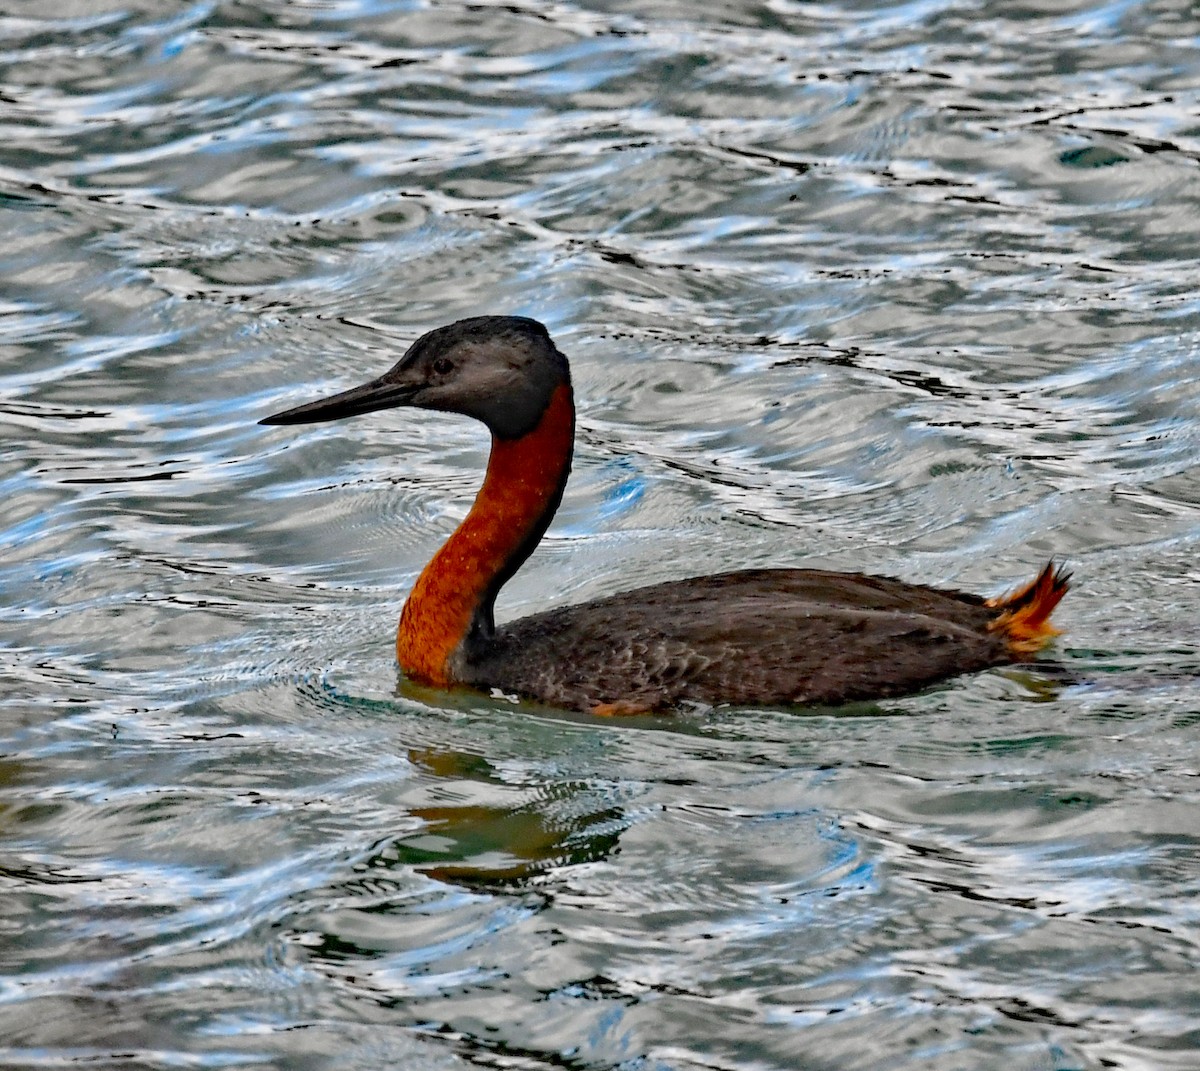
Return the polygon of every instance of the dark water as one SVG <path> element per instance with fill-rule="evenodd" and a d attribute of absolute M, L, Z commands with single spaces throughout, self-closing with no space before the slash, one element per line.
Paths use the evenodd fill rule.
<path fill-rule="evenodd" d="M 1191 1069 L 1200 1063 L 1200 708 L 1198 391 L 1200 336 L 1200 21 L 1185 3 L 472 3 L 330 3 L 7 4 L 0 20 L 0 427 L 0 880 L 0 1062 L 4 1067 L 826 1069 Z M 487 446 L 479 429 L 449 417 L 392 413 L 336 426 L 260 429 L 263 414 L 380 372 L 424 329 L 481 311 L 538 316 L 572 358 L 582 416 L 576 468 L 557 525 L 501 602 L 504 615 L 669 577 L 741 565 L 807 563 L 999 592 L 1056 555 L 1076 570 L 1055 668 L 985 673 L 900 702 L 836 712 L 700 710 L 674 719 L 600 721 L 433 693 L 398 695 L 391 640 L 403 591 L 470 502 Z"/>

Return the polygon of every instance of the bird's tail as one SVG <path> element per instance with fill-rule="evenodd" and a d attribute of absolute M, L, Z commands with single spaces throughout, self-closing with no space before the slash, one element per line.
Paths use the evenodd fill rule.
<path fill-rule="evenodd" d="M 1050 561 L 1033 581 L 1005 595 L 989 600 L 987 605 L 995 609 L 997 614 L 989 626 L 990 630 L 1002 633 L 1014 656 L 1028 656 L 1036 653 L 1061 631 L 1049 624 L 1050 615 L 1069 588 L 1070 572 Z"/>

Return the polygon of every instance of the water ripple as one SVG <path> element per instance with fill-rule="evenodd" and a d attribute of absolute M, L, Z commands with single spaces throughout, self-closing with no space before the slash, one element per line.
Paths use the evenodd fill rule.
<path fill-rule="evenodd" d="M 1194 1042 L 1197 571 L 1195 214 L 1197 17 L 1178 5 L 740 4 L 518 2 L 256 2 L 0 16 L 4 300 L 0 304 L 0 708 L 6 725 L 0 771 L 8 941 L 0 950 L 0 1061 L 22 1066 L 787 1067 L 888 1068 L 1192 1066 Z M 481 476 L 487 437 L 449 416 L 399 413 L 304 429 L 260 429 L 263 414 L 379 374 L 428 327 L 485 311 L 536 315 L 571 357 L 580 413 L 576 464 L 558 522 L 500 601 L 501 616 L 673 576 L 746 565 L 821 564 L 1001 592 L 1054 555 L 1076 569 L 1056 663 L 982 675 L 910 698 L 833 712 L 691 710 L 674 719 L 596 719 L 423 690 L 397 679 L 391 645 L 403 591 L 465 510 Z"/>

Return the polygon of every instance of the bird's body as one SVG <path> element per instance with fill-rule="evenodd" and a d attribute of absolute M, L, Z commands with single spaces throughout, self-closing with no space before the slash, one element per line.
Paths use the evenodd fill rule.
<path fill-rule="evenodd" d="M 591 602 L 549 610 L 496 628 L 492 615 L 496 594 L 535 548 L 559 504 L 570 467 L 574 434 L 574 406 L 567 363 L 540 323 L 517 317 L 478 317 L 437 329 L 420 338 L 391 371 L 362 387 L 267 418 L 263 423 L 301 423 L 404 405 L 462 413 L 484 421 L 494 435 L 487 475 L 470 513 L 421 574 L 400 615 L 397 658 L 407 677 L 432 686 L 494 690 L 560 707 L 612 714 L 666 710 L 687 702 L 710 704 L 831 704 L 905 694 L 950 676 L 1025 659 L 1056 634 L 1047 618 L 1068 587 L 1066 574 L 1049 564 L 1030 584 L 999 600 L 858 574 L 787 568 L 744 570 L 651 585 Z"/>
<path fill-rule="evenodd" d="M 518 695 L 531 694 L 553 705 L 612 713 L 657 710 L 688 702 L 748 705 L 775 703 L 826 705 L 905 694 L 949 676 L 1014 660 L 1002 632 L 988 629 L 997 612 L 978 597 L 911 585 L 894 579 L 803 569 L 757 569 L 671 581 L 526 617 L 500 628 L 465 669 L 462 683 Z"/>

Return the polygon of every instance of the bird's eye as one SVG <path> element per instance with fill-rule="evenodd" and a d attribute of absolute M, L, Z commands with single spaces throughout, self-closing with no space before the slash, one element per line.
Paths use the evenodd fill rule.
<path fill-rule="evenodd" d="M 433 361 L 432 366 L 433 370 L 439 375 L 446 375 L 452 371 L 454 366 L 452 361 L 444 356 L 439 356 Z"/>

